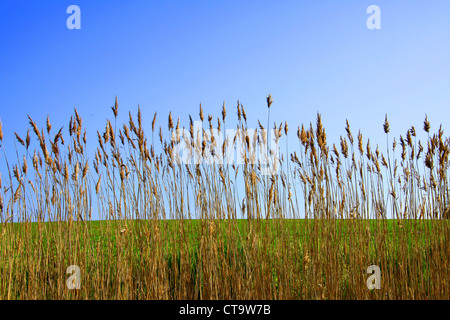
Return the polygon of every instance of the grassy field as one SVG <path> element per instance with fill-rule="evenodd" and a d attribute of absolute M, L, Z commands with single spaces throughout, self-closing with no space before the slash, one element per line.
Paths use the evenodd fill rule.
<path fill-rule="evenodd" d="M 167 221 L 111 221 L 69 222 L 15 224 L 4 226 L 1 240 L 2 256 L 10 259 L 2 260 L 1 270 L 1 299 L 53 299 L 57 298 L 102 299 L 310 299 L 407 299 L 446 298 L 449 255 L 448 221 L 404 221 L 401 226 L 393 220 L 376 221 L 372 220 L 213 220 L 206 221 L 192 220 L 184 221 L 171 220 Z M 81 290 L 66 290 L 66 268 L 75 263 L 81 270 Z M 378 265 L 381 269 L 381 290 L 368 291 L 366 283 L 368 276 L 366 269 L 371 265 Z"/>
<path fill-rule="evenodd" d="M 105 130 L 98 134 L 98 146 L 92 158 L 87 155 L 87 139 L 77 110 L 69 123 L 68 138 L 61 130 L 53 130 L 49 117 L 45 129 L 40 129 L 30 117 L 30 128 L 39 143 L 33 146 L 29 130 L 23 138 L 16 132 L 16 162 L 10 162 L 6 155 L 0 121 L 0 144 L 6 167 L 0 178 L 0 299 L 447 299 L 450 295 L 450 255 L 448 165 L 450 140 L 444 136 L 442 128 L 432 135 L 428 119 L 423 122 L 428 139 L 424 145 L 417 140 L 414 126 L 398 139 L 390 137 L 388 117 L 383 125 L 387 144 L 384 152 L 364 140 L 361 132 L 354 140 L 348 121 L 339 147 L 329 144 L 319 114 L 315 125 L 297 127 L 297 141 L 288 143 L 288 123 L 274 124 L 274 140 L 284 152 L 277 154 L 270 153 L 266 129 L 258 120 L 258 130 L 250 131 L 244 108 L 237 103 L 238 124 L 234 136 L 219 140 L 213 133 L 216 120 L 218 133 L 226 127 L 226 107 L 215 121 L 210 114 L 206 119 L 200 106 L 199 116 L 206 129 L 195 132 L 191 116 L 188 130 L 182 132 L 180 120 L 175 124 L 170 113 L 166 132 L 156 130 L 156 113 L 151 124 L 151 136 L 145 136 L 140 109 L 136 121 L 130 113 L 128 123 L 118 124 L 118 104 L 116 98 L 113 121 L 107 120 Z M 183 163 L 174 151 L 181 141 L 185 141 L 185 150 L 189 156 L 215 160 L 211 162 Z M 375 264 L 380 270 L 380 288 L 369 290 L 367 269 Z M 226 150 L 230 145 L 241 157 L 242 163 L 227 163 Z M 66 269 L 76 265 L 80 272 L 76 281 Z M 92 212 L 97 212 L 100 221 L 93 221 Z M 269 111 L 273 100 L 269 94 L 267 105 Z M 79 281 L 80 289 L 70 289 Z"/>

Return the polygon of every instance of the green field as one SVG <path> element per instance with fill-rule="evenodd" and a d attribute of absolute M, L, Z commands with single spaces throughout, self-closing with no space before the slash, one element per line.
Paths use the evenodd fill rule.
<path fill-rule="evenodd" d="M 8 256 L 2 263 L 0 270 L 1 280 L 0 297 L 12 299 L 30 298 L 49 299 L 57 298 L 108 299 L 122 298 L 129 299 L 223 299 L 250 298 L 275 299 L 425 298 L 429 296 L 438 297 L 433 291 L 438 278 L 444 285 L 448 280 L 435 277 L 448 276 L 449 244 L 449 221 L 402 221 L 400 226 L 396 220 L 279 220 L 224 220 L 108 221 L 36 223 L 2 225 L 1 249 L 3 257 Z M 382 289 L 369 291 L 366 284 L 366 268 L 371 265 L 378 265 L 381 269 Z M 81 290 L 67 290 L 64 283 L 69 276 L 64 272 L 69 265 L 78 265 L 81 271 Z M 34 285 L 33 281 L 40 281 L 39 287 Z M 399 283 L 405 283 L 406 293 Z M 444 286 L 443 296 L 448 287 Z"/>

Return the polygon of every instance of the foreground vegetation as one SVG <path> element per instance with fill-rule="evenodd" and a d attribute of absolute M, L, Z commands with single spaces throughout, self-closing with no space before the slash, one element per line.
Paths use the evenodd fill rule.
<path fill-rule="evenodd" d="M 449 140 L 440 128 L 436 134 L 431 134 L 428 120 L 423 121 L 428 137 L 425 148 L 418 140 L 414 126 L 398 141 L 389 139 L 389 121 L 383 123 L 387 141 L 386 153 L 364 141 L 361 132 L 354 141 L 348 122 L 339 147 L 328 145 L 319 114 L 315 126 L 298 127 L 295 151 L 289 151 L 287 123 L 274 125 L 275 139 L 279 146 L 285 136 L 286 150 L 277 158 L 270 151 L 265 127 L 259 122 L 258 129 L 250 132 L 244 108 L 237 103 L 238 129 L 234 137 L 220 141 L 212 134 L 214 129 L 221 133 L 226 124 L 225 104 L 214 128 L 212 115 L 206 121 L 200 106 L 200 119 L 210 128 L 195 132 L 191 117 L 188 131 L 181 131 L 180 119 L 175 126 L 170 113 L 168 121 L 168 139 L 164 140 L 161 126 L 155 142 L 156 113 L 151 124 L 151 142 L 145 137 L 140 110 L 135 121 L 130 113 L 128 123 L 118 125 L 118 105 L 116 100 L 113 123 L 108 120 L 104 132 L 98 132 L 98 145 L 92 162 L 86 154 L 87 141 L 81 118 L 76 110 L 69 123 L 69 137 L 64 136 L 62 130 L 53 131 L 49 120 L 41 131 L 30 117 L 30 129 L 37 138 L 38 146 L 32 146 L 30 132 L 23 138 L 16 133 L 16 140 L 24 147 L 17 151 L 17 162 L 11 165 L 0 142 L 7 170 L 2 172 L 3 184 L 0 188 L 0 299 L 447 299 L 450 295 L 450 261 L 448 171 Z M 182 163 L 173 151 L 183 140 L 190 155 L 215 160 L 208 163 Z M 66 269 L 72 265 L 79 266 L 81 273 L 81 289 L 68 290 Z M 367 267 L 378 265 L 381 271 L 381 289 L 369 290 L 367 286 Z M 243 164 L 227 164 L 225 149 L 230 146 L 240 152 Z M 277 170 L 266 171 L 265 163 L 270 159 L 270 168 Z M 269 112 L 273 100 L 269 95 L 267 105 Z M 92 213 L 97 213 L 99 221 L 93 221 Z"/>

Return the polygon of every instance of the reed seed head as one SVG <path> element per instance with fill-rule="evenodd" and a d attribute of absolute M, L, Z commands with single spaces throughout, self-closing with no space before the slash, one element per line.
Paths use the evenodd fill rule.
<path fill-rule="evenodd" d="M 47 133 L 50 134 L 50 133 L 52 126 L 49 119 L 49 116 L 47 116 Z"/>
<path fill-rule="evenodd" d="M 152 132 L 154 132 L 156 119 L 157 115 L 157 112 L 155 112 L 152 122 Z"/>
<path fill-rule="evenodd" d="M 168 129 L 170 130 L 174 127 L 173 122 L 172 116 L 170 111 L 169 115 L 168 120 Z"/>
<path fill-rule="evenodd" d="M 269 94 L 267 98 L 267 107 L 270 108 L 273 102 L 273 100 L 271 94 Z"/>
<path fill-rule="evenodd" d="M 115 106 L 113 107 L 112 108 L 113 113 L 116 119 L 118 115 L 118 99 L 116 95 L 115 100 Z"/>
<path fill-rule="evenodd" d="M 389 124 L 387 117 L 387 113 L 385 116 L 385 121 L 383 125 L 384 131 L 386 134 L 390 131 Z"/>
<path fill-rule="evenodd" d="M 16 139 L 21 145 L 25 146 L 25 142 L 21 139 L 17 133 L 15 132 Z"/>
<path fill-rule="evenodd" d="M 202 122 L 203 122 L 204 118 L 204 116 L 202 106 L 200 102 L 199 110 L 200 108 L 199 113 L 199 115 Z"/>
<path fill-rule="evenodd" d="M 222 118 L 223 122 L 225 122 L 226 114 L 226 112 L 225 101 L 223 102 L 222 113 Z"/>
<path fill-rule="evenodd" d="M 424 121 L 424 131 L 428 133 L 429 133 L 431 126 L 430 127 L 430 122 L 428 121 L 427 114 Z"/>
<path fill-rule="evenodd" d="M 237 104 L 237 111 L 238 121 L 242 120 L 241 119 L 242 114 L 241 113 L 240 103 L 238 99 Z"/>

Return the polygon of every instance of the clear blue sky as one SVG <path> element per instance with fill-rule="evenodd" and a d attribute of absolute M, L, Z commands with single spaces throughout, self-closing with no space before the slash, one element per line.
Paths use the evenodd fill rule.
<path fill-rule="evenodd" d="M 14 130 L 23 136 L 28 128 L 27 113 L 43 127 L 48 113 L 55 128 L 67 125 L 75 106 L 83 117 L 92 145 L 96 130 L 103 129 L 106 117 L 112 117 L 110 107 L 118 95 L 122 120 L 126 118 L 129 110 L 135 113 L 139 104 L 150 129 L 153 112 L 158 111 L 160 124 L 166 126 L 169 109 L 186 124 L 188 113 L 198 120 L 198 106 L 201 101 L 207 114 L 220 115 L 222 101 L 226 101 L 231 121 L 234 117 L 238 98 L 245 107 L 251 125 L 256 126 L 258 118 L 265 124 L 267 118 L 266 97 L 270 92 L 274 99 L 271 121 L 288 121 L 292 132 L 302 123 L 314 122 L 317 112 L 321 112 L 329 141 L 338 141 L 340 135 L 345 135 L 345 118 L 349 120 L 355 135 L 360 128 L 366 137 L 383 145 L 382 125 L 386 112 L 390 120 L 392 133 L 398 135 L 414 125 L 420 130 L 426 112 L 435 131 L 441 122 L 445 130 L 450 125 L 450 0 L 418 1 L 325 1 L 91 1 L 1 1 L 0 6 L 0 117 L 3 124 L 6 148 L 10 150 Z M 69 30 L 66 26 L 66 8 L 74 3 L 81 8 L 81 30 Z M 366 8 L 373 3 L 381 8 L 381 30 L 368 30 Z"/>

